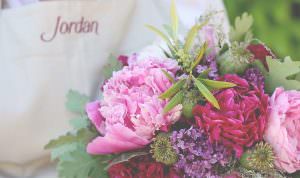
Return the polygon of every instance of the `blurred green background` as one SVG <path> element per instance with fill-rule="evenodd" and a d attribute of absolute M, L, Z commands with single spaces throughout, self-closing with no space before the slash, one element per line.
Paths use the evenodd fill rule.
<path fill-rule="evenodd" d="M 234 20 L 236 16 L 240 16 L 243 12 L 247 12 L 251 14 L 254 18 L 254 25 L 253 30 L 255 37 L 256 37 L 266 43 L 273 51 L 277 57 L 291 56 L 293 60 L 300 60 L 300 0 L 224 0 L 224 3 L 227 9 L 231 24 L 233 24 Z"/>

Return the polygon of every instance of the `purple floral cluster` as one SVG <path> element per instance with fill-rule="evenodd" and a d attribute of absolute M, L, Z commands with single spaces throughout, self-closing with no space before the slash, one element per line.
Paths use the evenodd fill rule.
<path fill-rule="evenodd" d="M 264 86 L 264 77 L 260 70 L 257 68 L 250 68 L 246 70 L 243 78 L 245 78 L 248 82 L 253 84 L 259 87 L 262 86 Z"/>
<path fill-rule="evenodd" d="M 225 166 L 228 162 L 228 153 L 223 145 L 217 145 L 211 144 L 208 138 L 204 133 L 204 132 L 198 129 L 192 127 L 189 129 L 182 129 L 179 131 L 173 131 L 171 138 L 172 145 L 179 157 L 178 162 L 174 165 L 178 172 L 183 172 L 186 177 L 197 178 L 208 177 L 212 178 L 216 178 L 220 177 L 217 172 L 217 168 L 221 166 L 221 167 Z"/>

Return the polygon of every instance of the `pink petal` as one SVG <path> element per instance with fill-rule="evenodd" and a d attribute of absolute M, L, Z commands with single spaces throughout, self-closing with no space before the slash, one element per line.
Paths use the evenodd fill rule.
<path fill-rule="evenodd" d="M 108 128 L 108 130 L 107 134 L 103 137 L 98 137 L 88 144 L 87 148 L 87 152 L 91 154 L 105 154 L 118 153 L 137 149 L 142 148 L 150 142 L 146 139 L 144 139 L 135 134 L 135 132 L 134 132 L 128 128 L 120 124 L 116 124 Z"/>
<path fill-rule="evenodd" d="M 93 101 L 95 102 L 88 103 L 86 106 L 86 110 L 88 117 L 95 126 L 99 132 L 103 134 L 105 133 L 104 128 L 104 124 L 103 119 L 100 113 L 99 108 L 100 110 L 100 105 L 99 101 Z"/>

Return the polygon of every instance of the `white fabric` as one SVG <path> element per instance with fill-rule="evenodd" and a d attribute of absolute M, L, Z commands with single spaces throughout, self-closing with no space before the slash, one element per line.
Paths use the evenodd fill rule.
<path fill-rule="evenodd" d="M 0 139 L 1 143 L 0 152 L 0 178 L 2 173 L 5 178 L 10 174 L 22 176 L 31 176 L 38 170 L 39 178 L 52 178 L 57 177 L 52 168 L 42 171 L 41 166 L 49 162 L 48 154 L 42 149 L 48 140 L 66 132 L 70 115 L 65 110 L 64 106 L 66 93 L 71 88 L 92 96 L 96 93 L 100 69 L 110 53 L 118 54 L 136 52 L 155 40 L 155 34 L 144 27 L 145 23 L 160 27 L 163 24 L 169 23 L 169 0 L 77 0 L 65 0 L 61 1 L 41 2 L 17 8 L 0 11 L 0 89 Z M 53 41 L 47 43 L 40 41 L 40 33 L 45 32 L 49 33 L 53 31 L 58 15 L 67 20 L 79 20 L 83 16 L 90 21 L 95 20 L 99 22 L 99 36 L 93 33 L 85 34 L 73 34 L 57 35 Z M 197 16 L 210 9 L 223 10 L 222 0 L 177 0 L 177 4 L 181 22 L 185 30 L 192 25 Z M 228 29 L 226 18 L 224 31 Z"/>

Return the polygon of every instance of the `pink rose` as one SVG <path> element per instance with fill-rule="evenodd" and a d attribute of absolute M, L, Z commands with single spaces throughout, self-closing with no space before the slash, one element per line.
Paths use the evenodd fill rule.
<path fill-rule="evenodd" d="M 108 80 L 103 87 L 103 99 L 99 102 L 89 103 L 86 110 L 92 122 L 103 136 L 98 137 L 88 144 L 87 149 L 88 153 L 93 154 L 104 154 L 117 153 L 141 148 L 150 143 L 156 130 L 166 130 L 168 127 L 179 119 L 181 112 L 181 106 L 175 107 L 172 111 L 167 114 L 163 114 L 163 109 L 167 102 L 158 98 L 160 94 L 167 90 L 172 84 L 161 70 L 164 69 L 174 76 L 176 71 L 179 69 L 176 60 L 155 58 L 148 57 L 142 60 L 132 56 L 128 62 L 128 66 L 125 66 L 121 71 L 114 72 L 113 77 Z"/>
<path fill-rule="evenodd" d="M 269 120 L 265 134 L 264 139 L 273 147 L 276 157 L 275 165 L 279 168 L 289 173 L 292 173 L 300 169 L 300 91 L 286 91 L 282 88 L 277 88 L 274 92 L 270 101 L 270 111 Z"/>

